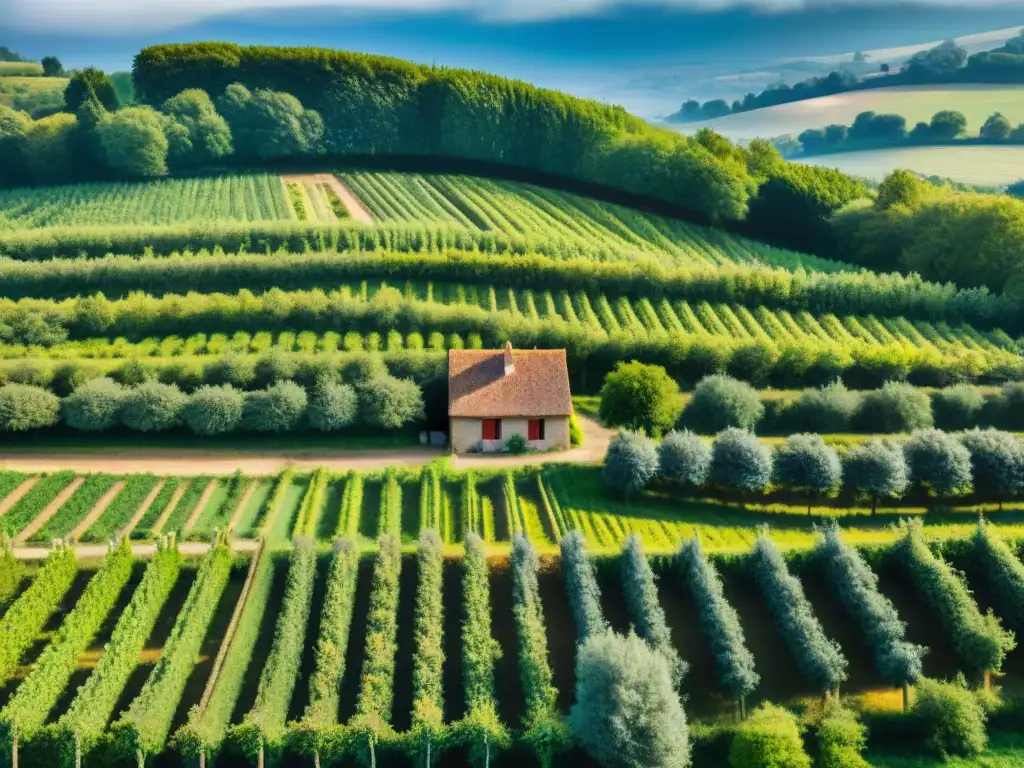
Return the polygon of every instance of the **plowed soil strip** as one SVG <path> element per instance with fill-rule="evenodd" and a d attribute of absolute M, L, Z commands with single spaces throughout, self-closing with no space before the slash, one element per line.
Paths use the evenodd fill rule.
<path fill-rule="evenodd" d="M 208 484 L 186 523 L 183 532 L 187 534 L 193 529 L 200 518 L 214 493 L 217 489 L 219 484 L 215 478 Z"/>
<path fill-rule="evenodd" d="M 161 532 L 172 512 L 177 505 L 189 484 L 188 482 L 183 482 L 178 485 L 164 510 L 153 527 L 152 532 L 154 536 L 158 536 Z"/>
<path fill-rule="evenodd" d="M 128 523 L 116 533 L 119 540 L 132 532 L 139 523 L 165 485 L 166 480 L 160 479 L 141 504 Z"/>
<path fill-rule="evenodd" d="M 0 517 L 4 514 L 31 490 L 40 479 L 38 476 L 29 478 L 16 488 L 6 497 L 0 501 Z"/>
<path fill-rule="evenodd" d="M 288 174 L 281 177 L 284 184 L 326 184 L 338 195 L 353 220 L 362 224 L 372 225 L 375 223 L 372 215 L 366 207 L 341 179 L 332 174 Z"/>
<path fill-rule="evenodd" d="M 117 481 L 97 502 L 89 512 L 69 534 L 71 541 L 78 541 L 83 534 L 97 521 L 117 495 L 124 489 L 125 481 Z"/>
<path fill-rule="evenodd" d="M 241 497 L 229 523 L 228 530 L 230 532 L 234 530 L 247 507 L 250 500 L 258 485 L 258 481 L 252 479 L 243 492 Z"/>
<path fill-rule="evenodd" d="M 77 477 L 47 505 L 41 513 L 27 526 L 21 532 L 14 540 L 15 545 L 19 545 L 30 539 L 50 519 L 84 482 L 85 477 Z"/>

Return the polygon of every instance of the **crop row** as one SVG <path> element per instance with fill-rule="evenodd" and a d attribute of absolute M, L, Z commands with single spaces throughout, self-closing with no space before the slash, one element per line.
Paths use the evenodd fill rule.
<path fill-rule="evenodd" d="M 25 495 L 0 517 L 0 531 L 12 537 L 17 535 L 37 517 L 55 498 L 75 480 L 75 472 L 61 471 L 41 477 Z"/>

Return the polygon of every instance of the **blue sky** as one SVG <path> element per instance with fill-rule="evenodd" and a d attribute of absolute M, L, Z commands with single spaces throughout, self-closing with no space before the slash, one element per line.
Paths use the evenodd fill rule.
<path fill-rule="evenodd" d="M 394 55 L 423 62 L 475 67 L 593 96 L 606 72 L 642 72 L 658 67 L 750 65 L 766 60 L 909 44 L 1024 24 L 1021 0 L 921 0 L 917 3 L 845 0 L 659 0 L 643 5 L 640 0 L 0 0 L 7 9 L 0 19 L 0 43 L 35 58 L 55 52 L 67 66 L 97 65 L 109 71 L 129 68 L 135 51 L 152 43 L 216 39 L 246 43 L 323 46 Z"/>

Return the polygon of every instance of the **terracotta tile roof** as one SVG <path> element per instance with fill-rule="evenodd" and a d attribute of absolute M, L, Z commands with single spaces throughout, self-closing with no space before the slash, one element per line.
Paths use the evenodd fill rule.
<path fill-rule="evenodd" d="M 506 375 L 506 350 L 449 350 L 449 415 L 453 417 L 494 418 L 557 416 L 569 416 L 572 408 L 565 350 L 512 350 L 513 371 Z"/>

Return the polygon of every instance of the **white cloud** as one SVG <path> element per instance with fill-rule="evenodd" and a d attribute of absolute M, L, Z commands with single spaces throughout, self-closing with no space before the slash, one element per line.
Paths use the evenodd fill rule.
<path fill-rule="evenodd" d="M 615 6 L 641 3 L 700 10 L 712 10 L 738 6 L 755 8 L 766 11 L 784 11 L 808 5 L 837 4 L 857 5 L 886 4 L 893 0 L 5 0 L 4 25 L 27 30 L 102 33 L 140 32 L 173 29 L 214 17 L 253 11 L 320 8 L 332 8 L 371 12 L 391 11 L 426 12 L 459 10 L 468 12 L 484 20 L 499 21 L 524 21 L 571 17 L 595 12 Z M 920 4 L 949 6 L 1006 5 L 1017 4 L 1020 0 L 915 0 Z"/>

